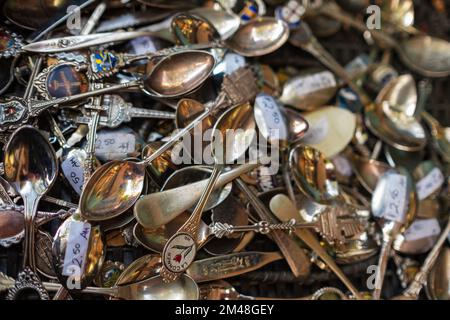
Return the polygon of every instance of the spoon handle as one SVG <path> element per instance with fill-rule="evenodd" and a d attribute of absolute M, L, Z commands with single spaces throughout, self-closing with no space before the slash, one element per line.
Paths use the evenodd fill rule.
<path fill-rule="evenodd" d="M 240 252 L 194 261 L 187 270 L 187 274 L 192 277 L 194 281 L 198 283 L 217 280 L 232 277 L 258 269 L 274 261 L 283 259 L 283 255 L 278 252 Z"/>
<path fill-rule="evenodd" d="M 36 268 L 34 250 L 34 220 L 37 208 L 39 197 L 31 196 L 23 196 L 24 206 L 24 214 L 25 232 L 24 249 L 23 266 L 24 268 L 28 266 L 35 272 Z"/>
<path fill-rule="evenodd" d="M 374 300 L 379 300 L 381 296 L 381 292 L 384 280 L 386 270 L 391 250 L 391 248 L 394 238 L 390 236 L 388 240 L 383 240 L 380 253 L 379 260 L 378 268 L 376 274 L 375 283 L 375 287 L 372 296 Z"/>
<path fill-rule="evenodd" d="M 393 38 L 375 30 L 369 30 L 366 25 L 362 22 L 355 19 L 351 16 L 344 12 L 335 2 L 330 2 L 325 4 L 319 9 L 321 14 L 323 14 L 329 17 L 346 25 L 348 25 L 358 30 L 363 33 L 368 31 L 376 41 L 388 48 L 395 48 L 397 45 Z"/>
<path fill-rule="evenodd" d="M 216 163 L 214 167 L 208 182 L 197 204 L 190 217 L 180 229 L 169 239 L 164 248 L 163 253 L 163 260 L 164 262 L 160 274 L 165 282 L 171 282 L 176 280 L 180 274 L 188 268 L 192 263 L 195 257 L 196 251 L 198 247 L 198 231 L 201 217 L 204 209 L 217 181 L 218 181 L 223 165 Z M 182 235 L 189 236 L 192 240 L 195 250 L 189 257 L 187 253 L 182 259 L 180 268 L 174 273 L 175 269 L 169 270 L 167 263 L 166 265 L 167 260 L 172 259 L 170 254 L 172 254 L 178 245 L 175 239 L 182 237 Z"/>
<path fill-rule="evenodd" d="M 411 283 L 408 287 L 404 292 L 403 295 L 417 299 L 423 286 L 426 282 L 427 276 L 431 269 L 434 265 L 439 255 L 441 249 L 450 231 L 450 218 L 447 222 L 446 227 L 442 232 L 436 243 L 433 248 L 429 253 L 422 266 L 420 270 L 416 275 Z"/>
<path fill-rule="evenodd" d="M 66 97 L 60 98 L 52 99 L 48 101 L 30 101 L 29 106 L 30 112 L 32 116 L 36 116 L 46 109 L 52 106 L 58 106 L 62 104 L 69 103 L 77 101 L 91 97 L 108 93 L 122 89 L 133 87 L 138 87 L 142 85 L 142 80 L 134 80 L 128 82 L 111 86 L 74 95 Z"/>

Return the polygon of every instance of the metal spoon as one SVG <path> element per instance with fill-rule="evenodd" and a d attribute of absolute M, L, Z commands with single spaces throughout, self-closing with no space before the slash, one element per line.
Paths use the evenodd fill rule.
<path fill-rule="evenodd" d="M 385 273 L 393 241 L 397 235 L 405 230 L 411 223 L 414 219 L 417 211 L 417 197 L 411 176 L 405 169 L 399 167 L 398 171 L 392 169 L 388 171 L 381 176 L 373 193 L 371 205 L 374 216 L 379 218 L 378 221 L 382 231 L 382 241 L 381 250 L 379 258 L 378 269 L 375 280 L 375 288 L 373 292 L 373 299 L 378 300 L 380 297 Z"/>
<path fill-rule="evenodd" d="M 333 2 L 325 2 L 319 10 L 321 13 L 342 22 L 344 24 L 352 26 L 362 32 L 369 31 L 374 39 L 385 47 L 394 49 L 398 53 L 399 57 L 404 64 L 411 69 L 426 77 L 444 77 L 450 75 L 450 66 L 448 54 L 450 50 L 450 43 L 444 40 L 424 35 L 419 35 L 398 41 L 387 35 L 377 30 L 369 30 L 365 24 L 355 19 L 341 9 Z"/>
<path fill-rule="evenodd" d="M 311 54 L 336 74 L 344 81 L 348 84 L 351 89 L 357 94 L 363 105 L 370 103 L 370 98 L 363 92 L 361 88 L 354 83 L 353 80 L 347 72 L 323 46 L 318 41 L 314 36 L 308 25 L 304 22 L 302 22 L 299 27 L 292 32 L 288 41 L 293 45 L 299 47 Z"/>
<path fill-rule="evenodd" d="M 209 115 L 213 108 L 207 108 L 207 109 L 191 123 L 173 136 L 149 157 L 140 162 L 120 161 L 111 161 L 98 168 L 93 174 L 83 190 L 80 201 L 80 209 L 83 216 L 91 220 L 104 220 L 118 215 L 130 208 L 137 200 L 141 194 L 144 182 L 145 170 L 148 164 L 157 158 L 176 143 L 179 139 L 183 137 L 201 121 Z M 227 101 L 226 104 L 230 103 L 243 103 L 250 100 L 256 90 L 254 82 L 245 83 L 249 78 L 249 73 L 245 70 L 241 70 L 244 74 L 235 79 L 233 75 L 224 79 L 224 88 L 228 88 L 222 95 L 219 95 L 221 101 Z M 228 87 L 241 83 L 238 81 L 243 81 L 247 87 L 248 91 L 241 90 L 241 95 Z M 228 92 L 232 92 L 233 96 L 228 96 Z M 250 75 L 250 81 L 254 80 Z M 218 101 L 217 106 L 222 104 Z M 234 84 L 230 82 L 235 80 Z"/>
<path fill-rule="evenodd" d="M 161 271 L 161 275 L 167 282 L 177 278 L 178 275 L 189 267 L 195 257 L 197 249 L 198 226 L 203 211 L 210 195 L 213 190 L 222 170 L 226 164 L 232 163 L 244 154 L 252 142 L 255 136 L 255 121 L 251 112 L 251 107 L 248 103 L 233 108 L 225 112 L 218 120 L 214 128 L 214 138 L 212 146 L 212 151 L 215 162 L 212 174 L 190 218 L 167 243 L 162 254 L 163 258 L 163 267 Z M 232 130 L 233 134 L 230 136 L 227 131 Z M 184 247 L 180 253 L 180 247 Z"/>
<path fill-rule="evenodd" d="M 34 278 L 39 279 L 35 273 L 36 268 L 34 252 L 34 221 L 39 201 L 42 196 L 52 185 L 56 178 L 58 168 L 55 153 L 45 137 L 37 130 L 30 126 L 23 126 L 12 134 L 5 148 L 5 174 L 6 178 L 21 196 L 24 202 L 25 232 L 25 236 L 23 266 L 22 274 L 30 277 L 19 277 L 19 282 L 16 282 L 15 288 L 28 287 L 40 292 L 42 298 L 46 298 L 46 294 L 39 281 L 33 282 Z M 14 299 L 16 295 L 13 289 L 9 297 Z"/>
<path fill-rule="evenodd" d="M 0 104 L 0 109 L 3 115 L 0 119 L 0 131 L 10 130 L 16 128 L 27 121 L 30 116 L 36 116 L 46 109 L 50 107 L 72 102 L 126 88 L 135 87 L 140 87 L 147 94 L 154 97 L 175 97 L 183 95 L 193 91 L 199 87 L 210 75 L 214 68 L 215 62 L 214 56 L 205 51 L 197 51 L 182 51 L 166 57 L 159 61 L 144 80 L 137 80 L 128 82 L 67 97 L 58 98 L 47 101 L 26 100 L 17 98 L 11 100 Z"/>
<path fill-rule="evenodd" d="M 183 13 L 174 19 L 172 26 L 175 36 L 181 44 L 201 43 L 213 47 L 220 47 L 224 46 L 245 57 L 254 57 L 268 54 L 280 48 L 287 40 L 289 36 L 289 28 L 285 22 L 271 17 L 260 17 L 253 19 L 246 24 L 241 26 L 232 36 L 224 41 L 220 40 L 219 31 L 210 23 L 199 15 L 195 15 Z"/>
<path fill-rule="evenodd" d="M 337 91 L 337 82 L 334 75 L 330 72 L 322 69 L 310 69 L 301 72 L 297 75 L 291 78 L 283 85 L 283 89 L 280 101 L 287 105 L 292 106 L 300 110 L 312 110 L 324 105 L 334 97 Z"/>
<path fill-rule="evenodd" d="M 296 183 L 298 187 L 306 196 L 311 198 L 320 203 L 329 203 L 330 200 L 336 199 L 339 195 L 339 189 L 335 174 L 335 169 L 333 163 L 323 155 L 320 151 L 305 145 L 297 145 L 290 151 L 289 160 L 289 164 Z"/>

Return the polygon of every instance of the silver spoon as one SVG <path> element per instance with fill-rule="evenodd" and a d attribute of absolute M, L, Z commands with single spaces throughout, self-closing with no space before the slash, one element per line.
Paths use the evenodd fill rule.
<path fill-rule="evenodd" d="M 38 204 L 40 199 L 52 185 L 56 179 L 58 168 L 55 152 L 46 139 L 38 130 L 30 126 L 23 126 L 13 133 L 5 149 L 5 174 L 6 178 L 21 196 L 24 202 L 25 232 L 25 236 L 23 266 L 23 273 L 28 274 L 30 278 L 36 276 L 34 272 L 36 269 L 34 251 L 34 221 Z M 30 287 L 39 290 L 39 286 L 29 282 L 25 278 L 21 278 L 25 283 L 16 283 L 16 287 L 21 286 Z"/>

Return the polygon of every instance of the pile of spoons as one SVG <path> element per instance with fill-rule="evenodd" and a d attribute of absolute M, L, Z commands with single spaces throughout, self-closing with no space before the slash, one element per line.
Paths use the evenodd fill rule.
<path fill-rule="evenodd" d="M 154 300 L 247 300 L 280 299 L 312 300 L 387 299 L 450 299 L 449 241 L 450 119 L 435 116 L 433 79 L 450 77 L 450 42 L 426 33 L 416 26 L 413 1 L 381 1 L 382 27 L 373 29 L 363 18 L 367 1 L 256 1 L 78 1 L 81 19 L 75 20 L 66 0 L 42 7 L 31 1 L 3 1 L 4 24 L 0 26 L 0 62 L 3 67 L 0 82 L 0 299 L 92 299 L 93 295 L 109 299 Z M 343 66 L 341 56 L 320 43 L 339 38 L 342 26 L 350 27 L 345 32 L 364 43 L 362 53 Z M 250 291 L 258 283 L 292 282 L 299 289 L 294 292 Z M 18 251 L 17 262 L 2 263 L 3 256 Z M 279 58 L 287 55 L 301 61 L 293 65 Z M 113 252 L 134 252 L 120 261 Z"/>

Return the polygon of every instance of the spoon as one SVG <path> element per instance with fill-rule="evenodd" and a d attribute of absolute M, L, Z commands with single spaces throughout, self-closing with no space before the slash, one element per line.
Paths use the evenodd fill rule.
<path fill-rule="evenodd" d="M 208 178 L 211 173 L 211 168 L 206 166 L 192 166 L 180 169 L 176 171 L 170 176 L 169 176 L 161 189 L 161 191 L 169 190 L 181 186 L 186 185 L 190 183 L 194 183 Z M 213 192 L 210 197 L 204 211 L 208 211 L 220 205 L 230 194 L 232 190 L 232 184 L 228 183 L 224 187 Z M 194 208 L 192 207 L 187 210 L 191 212 Z"/>
<path fill-rule="evenodd" d="M 207 45 L 210 47 L 220 47 L 224 46 L 245 57 L 253 57 L 265 55 L 275 51 L 281 47 L 287 40 L 289 36 L 289 28 L 285 22 L 271 17 L 258 17 L 241 26 L 226 40 L 222 41 L 219 29 L 217 29 L 205 19 L 196 14 L 191 14 L 183 13 L 173 19 L 172 28 L 175 36 L 181 44 L 186 44 L 199 43 Z M 221 31 L 227 36 L 230 30 Z"/>
<path fill-rule="evenodd" d="M 27 121 L 30 116 L 35 117 L 48 108 L 98 95 L 100 95 L 121 89 L 133 87 L 141 87 L 144 92 L 149 95 L 155 97 L 177 97 L 193 91 L 199 87 L 209 76 L 214 68 L 215 62 L 215 57 L 206 51 L 182 51 L 168 56 L 159 61 L 144 80 L 135 80 L 112 86 L 85 92 L 67 97 L 58 98 L 47 101 L 25 100 L 18 98 L 14 98 L 6 102 L 0 104 L 0 109 L 4 114 L 0 122 L 0 131 L 10 130 L 16 128 Z"/>
<path fill-rule="evenodd" d="M 320 13 L 342 22 L 343 24 L 352 26 L 362 32 L 369 31 L 373 38 L 385 47 L 394 49 L 403 63 L 409 68 L 426 77 L 447 77 L 450 73 L 450 65 L 448 55 L 450 45 L 447 41 L 425 35 L 416 35 L 403 40 L 398 41 L 387 35 L 377 30 L 369 30 L 365 24 L 355 19 L 351 16 L 343 11 L 335 2 L 326 2 L 319 9 Z"/>
<path fill-rule="evenodd" d="M 282 96 L 281 94 L 280 101 L 284 104 L 286 104 L 300 110 L 313 110 L 324 105 L 334 97 L 337 91 L 337 83 L 334 74 L 328 71 L 321 69 L 310 69 L 301 72 L 297 75 L 287 80 L 283 87 Z"/>
<path fill-rule="evenodd" d="M 34 248 L 34 221 L 39 200 L 47 191 L 52 185 L 56 178 L 58 168 L 55 153 L 45 137 L 37 130 L 30 126 L 23 126 L 12 134 L 5 148 L 5 158 L 4 162 L 6 179 L 10 182 L 12 186 L 21 196 L 24 202 L 25 232 L 24 254 L 23 263 L 24 273 L 30 275 L 30 278 L 36 276 L 34 272 L 36 267 L 35 263 Z M 21 286 L 33 288 L 40 290 L 39 280 L 36 284 L 31 283 L 25 279 L 21 278 L 25 283 L 16 283 L 16 287 Z"/>
<path fill-rule="evenodd" d="M 411 74 L 405 74 L 397 77 L 388 82 L 382 89 L 379 93 L 377 97 L 377 102 L 385 101 L 389 104 L 390 108 L 391 108 L 406 115 L 406 116 L 413 117 L 415 114 L 416 108 L 418 101 L 418 96 L 415 81 Z"/>
<path fill-rule="evenodd" d="M 133 206 L 141 194 L 144 182 L 145 170 L 148 164 L 157 158 L 176 143 L 179 139 L 183 137 L 201 121 L 210 114 L 213 108 L 208 108 L 186 127 L 175 134 L 149 157 L 140 162 L 122 161 L 111 161 L 101 166 L 95 171 L 86 185 L 80 199 L 80 210 L 82 215 L 89 220 L 104 220 L 119 215 Z M 227 103 L 236 104 L 243 103 L 250 100 L 256 90 L 254 82 L 254 78 L 250 75 L 250 71 L 240 69 L 228 77 L 225 77 L 223 87 L 226 88 L 242 83 L 247 86 L 248 91 L 242 90 L 238 93 L 236 89 L 227 91 L 234 93 L 229 97 L 225 91 L 219 96 L 221 101 L 226 100 Z M 221 105 L 218 99 L 217 106 Z M 135 206 L 135 215 L 139 216 L 136 212 Z M 234 84 L 230 82 L 236 80 Z"/>
<path fill-rule="evenodd" d="M 413 177 L 416 182 L 416 187 L 419 201 L 417 216 L 421 218 L 439 218 L 441 211 L 440 204 L 438 200 L 438 197 L 442 189 L 445 179 L 444 175 L 438 165 L 433 161 L 429 160 L 420 163 L 414 170 L 412 173 Z"/>
<path fill-rule="evenodd" d="M 378 222 L 382 231 L 382 240 L 381 249 L 375 281 L 375 288 L 373 292 L 373 299 L 379 300 L 380 298 L 384 277 L 393 242 L 396 236 L 405 230 L 411 223 L 415 217 L 417 209 L 417 197 L 412 179 L 408 172 L 402 168 L 398 168 L 398 170 L 391 169 L 384 173 L 379 179 L 372 196 L 371 206 L 373 215 L 378 218 Z"/>
<path fill-rule="evenodd" d="M 416 254 L 422 254 L 432 249 L 438 238 L 440 231 L 440 227 L 437 219 L 415 219 L 411 225 L 401 234 L 397 235 L 393 243 L 393 249 L 401 253 L 413 255 Z"/>
<path fill-rule="evenodd" d="M 171 237 L 165 246 L 163 253 L 163 267 L 161 271 L 161 276 L 167 281 L 171 281 L 177 278 L 178 275 L 189 267 L 196 255 L 198 243 L 198 227 L 202 214 L 213 189 L 220 176 L 220 173 L 226 165 L 231 163 L 243 156 L 255 137 L 255 121 L 251 110 L 251 106 L 247 103 L 228 110 L 221 115 L 214 127 L 214 139 L 212 143 L 212 153 L 215 162 L 211 176 L 191 216 L 175 235 Z M 233 134 L 229 135 L 230 129 Z"/>
<path fill-rule="evenodd" d="M 231 37 L 239 28 L 241 22 L 239 17 L 235 14 L 230 11 L 220 10 L 216 10 L 211 8 L 203 7 L 198 7 L 188 12 L 199 16 L 204 19 L 213 26 L 215 30 L 219 33 L 221 39 L 225 40 Z M 173 22 L 176 18 L 174 16 Z"/>
<path fill-rule="evenodd" d="M 199 199 L 202 191 L 205 187 L 208 180 L 205 179 L 194 183 L 168 190 L 143 196 L 137 201 L 133 209 L 135 217 L 139 224 L 147 228 L 157 228 L 168 223 L 180 214 L 192 207 Z M 250 163 L 241 165 L 221 174 L 219 179 L 214 187 L 216 189 L 224 186 L 243 174 L 252 170 L 261 165 L 257 163 Z"/>
<path fill-rule="evenodd" d="M 289 164 L 296 183 L 299 189 L 308 197 L 320 203 L 328 203 L 339 196 L 339 189 L 335 173 L 335 169 L 333 163 L 328 159 L 318 150 L 306 145 L 297 145 L 290 151 L 289 160 Z"/>
<path fill-rule="evenodd" d="M 443 247 L 435 263 L 428 276 L 426 283 L 426 293 L 430 300 L 450 300 L 450 295 L 449 280 L 450 276 L 449 272 L 450 268 L 450 249 L 447 247 Z"/>
<path fill-rule="evenodd" d="M 328 287 L 320 289 L 313 294 L 312 295 L 300 298 L 289 298 L 285 299 L 281 298 L 265 297 L 256 297 L 244 295 L 236 291 L 236 289 L 227 282 L 223 280 L 219 280 L 208 284 L 200 285 L 200 299 L 203 300 L 348 300 L 348 297 L 339 290 L 339 289 Z"/>
<path fill-rule="evenodd" d="M 101 270 L 105 258 L 106 250 L 101 231 L 99 226 L 93 226 L 80 220 L 80 216 L 77 213 L 64 221 L 58 229 L 54 237 L 52 250 L 53 264 L 56 275 L 63 287 L 69 291 L 78 291 L 87 287 Z M 89 228 L 89 232 L 82 236 L 80 235 L 85 228 Z"/>
<path fill-rule="evenodd" d="M 301 229 L 295 229 L 295 234 L 318 255 L 354 295 L 358 299 L 362 299 L 361 295 L 348 278 L 336 264 L 334 260 L 328 254 L 315 237 L 309 230 Z M 296 219 L 299 215 L 297 210 L 292 202 L 288 197 L 282 194 L 280 194 L 273 197 L 270 202 L 270 209 L 279 220 L 286 221 L 293 218 Z"/>
<path fill-rule="evenodd" d="M 435 264 L 444 243 L 450 231 L 450 220 L 448 220 L 445 228 L 441 233 L 432 250 L 428 254 L 419 272 L 415 275 L 414 279 L 410 284 L 406 290 L 400 295 L 393 299 L 406 300 L 417 300 L 424 284 L 426 284 L 427 276 Z M 449 248 L 443 248 L 447 250 Z"/>
<path fill-rule="evenodd" d="M 308 25 L 303 21 L 298 28 L 295 29 L 291 34 L 289 41 L 293 46 L 299 47 L 312 55 L 336 74 L 347 83 L 350 88 L 358 95 L 363 105 L 370 103 L 370 98 L 364 93 L 360 87 L 355 84 L 353 80 L 347 72 L 334 58 L 318 41 L 314 36 Z"/>
<path fill-rule="evenodd" d="M 138 282 L 106 288 L 107 287 L 87 287 L 80 291 L 80 293 L 104 295 L 127 300 L 198 300 L 199 296 L 199 289 L 197 285 L 190 277 L 183 273 L 180 278 L 170 283 L 165 283 L 159 275 Z M 57 291 L 61 288 L 61 284 L 49 282 L 44 282 L 43 284 L 48 291 Z"/>
<path fill-rule="evenodd" d="M 413 0 L 392 0 L 388 1 L 384 1 L 381 7 L 382 19 L 387 22 L 393 25 L 397 30 L 405 32 L 409 34 L 417 34 L 419 31 L 413 27 L 414 21 L 414 4 Z"/>

